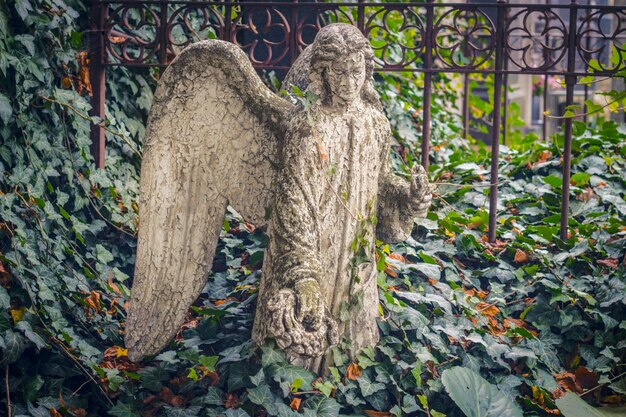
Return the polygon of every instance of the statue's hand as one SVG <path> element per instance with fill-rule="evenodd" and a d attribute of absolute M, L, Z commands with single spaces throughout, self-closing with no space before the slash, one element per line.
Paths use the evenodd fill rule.
<path fill-rule="evenodd" d="M 414 173 L 411 179 L 410 191 L 410 195 L 408 200 L 409 210 L 414 217 L 425 217 L 431 204 L 432 198 L 432 189 L 425 170 L 420 164 L 414 169 Z"/>
<path fill-rule="evenodd" d="M 295 290 L 297 297 L 297 302 L 296 317 L 308 331 L 313 331 L 318 330 L 323 323 L 324 319 L 324 305 L 322 301 L 321 291 L 318 282 L 312 278 L 299 280 L 295 284 Z"/>

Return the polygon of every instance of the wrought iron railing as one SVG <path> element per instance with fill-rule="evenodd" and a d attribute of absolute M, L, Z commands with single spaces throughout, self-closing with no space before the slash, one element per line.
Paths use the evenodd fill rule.
<path fill-rule="evenodd" d="M 423 2 L 368 2 L 361 0 L 338 2 L 295 0 L 275 1 L 95 0 L 92 11 L 91 64 L 93 115 L 104 118 L 105 70 L 106 66 L 164 67 L 187 45 L 199 39 L 215 38 L 237 43 L 247 52 L 254 66 L 260 69 L 286 70 L 312 40 L 319 28 L 334 21 L 354 24 L 368 37 L 377 53 L 377 71 L 418 71 L 424 74 L 422 142 L 422 164 L 427 167 L 430 144 L 432 73 L 462 73 L 465 79 L 464 120 L 466 136 L 469 122 L 467 85 L 469 73 L 493 74 L 494 82 L 491 145 L 492 150 L 489 217 L 489 241 L 495 241 L 496 231 L 499 143 L 506 138 L 506 130 L 501 129 L 502 120 L 506 118 L 506 82 L 510 74 L 529 74 L 564 77 L 567 107 L 574 103 L 574 87 L 581 76 L 612 76 L 626 67 L 626 6 L 579 4 L 574 0 L 566 4 L 510 4 L 503 0 L 491 3 L 436 3 L 431 0 Z M 564 135 L 561 237 L 567 237 L 572 137 L 572 118 L 566 118 L 563 124 Z M 93 153 L 98 167 L 104 167 L 104 129 L 95 125 L 92 130 Z M 544 101 L 547 96 L 548 83 L 544 82 Z"/>

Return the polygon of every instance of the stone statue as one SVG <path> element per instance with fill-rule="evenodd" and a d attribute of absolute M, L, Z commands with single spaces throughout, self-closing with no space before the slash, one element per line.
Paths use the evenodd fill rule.
<path fill-rule="evenodd" d="M 343 338 L 353 352 L 376 343 L 379 336 L 376 321 L 378 306 L 375 253 L 375 239 L 391 242 L 404 241 L 410 234 L 415 216 L 424 216 L 430 204 L 431 192 L 425 171 L 420 166 L 409 181 L 392 174 L 388 163 L 391 130 L 372 85 L 373 53 L 369 43 L 353 25 L 335 24 L 325 27 L 295 63 L 285 82 L 298 87 L 314 100 L 295 105 L 275 95 L 263 85 L 243 52 L 231 44 L 219 41 L 204 41 L 190 46 L 177 57 L 161 78 L 150 114 L 141 175 L 139 237 L 136 269 L 126 328 L 126 344 L 132 361 L 160 351 L 181 326 L 185 314 L 202 289 L 210 267 L 228 203 L 252 223 L 260 226 L 268 220 L 269 243 L 265 254 L 252 338 L 259 344 L 270 338 L 288 353 L 291 361 L 320 373 L 332 364 L 328 348 Z"/>

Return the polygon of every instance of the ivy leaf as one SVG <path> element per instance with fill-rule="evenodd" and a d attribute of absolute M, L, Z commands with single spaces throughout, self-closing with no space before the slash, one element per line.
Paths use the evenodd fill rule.
<path fill-rule="evenodd" d="M 8 293 L 4 287 L 0 286 L 0 310 L 8 309 L 10 306 L 10 297 Z"/>
<path fill-rule="evenodd" d="M 45 340 L 38 334 L 33 331 L 31 325 L 26 320 L 22 320 L 17 323 L 15 327 L 23 332 L 27 339 L 34 343 L 37 348 L 40 349 L 45 348 L 46 344 Z"/>
<path fill-rule="evenodd" d="M 10 330 L 7 330 L 4 334 L 3 339 L 4 351 L 0 360 L 0 365 L 6 365 L 15 362 L 21 355 L 25 348 L 25 343 L 23 338 L 21 335 Z"/>
<path fill-rule="evenodd" d="M 222 396 L 223 392 L 216 387 L 208 387 L 206 390 L 206 394 L 201 397 L 200 400 L 203 404 L 222 406 L 224 403 Z"/>
<path fill-rule="evenodd" d="M 29 0 L 16 0 L 15 3 L 15 8 L 19 16 L 24 20 L 28 17 L 29 11 L 33 10 Z"/>
<path fill-rule="evenodd" d="M 12 109 L 10 101 L 4 94 L 0 93 L 0 118 L 5 123 L 3 124 L 8 124 L 10 118 L 12 114 Z"/>
<path fill-rule="evenodd" d="M 310 397 L 305 403 L 303 411 L 305 417 L 336 417 L 339 415 L 340 407 L 336 400 L 332 398 L 322 397 Z"/>
<path fill-rule="evenodd" d="M 283 363 L 287 361 L 286 353 L 280 349 L 276 348 L 273 343 L 264 344 L 261 348 L 262 350 L 262 366 L 265 367 L 275 363 Z"/>
<path fill-rule="evenodd" d="M 275 414 L 274 409 L 274 396 L 271 391 L 268 385 L 261 385 L 257 387 L 252 389 L 248 389 L 248 399 L 253 403 L 259 405 L 263 407 L 271 414 Z"/>
<path fill-rule="evenodd" d="M 385 389 L 385 384 L 377 382 L 372 382 L 366 377 L 360 377 L 357 381 L 361 390 L 361 394 L 366 398 L 378 391 Z"/>
<path fill-rule="evenodd" d="M 186 408 L 178 407 L 174 407 L 166 405 L 164 407 L 167 417 L 196 417 L 203 407 L 197 406 L 193 406 Z"/>
<path fill-rule="evenodd" d="M 137 371 L 141 378 L 141 382 L 142 386 L 151 391 L 157 392 L 160 391 L 163 386 L 162 381 L 169 379 L 169 374 L 163 367 L 159 366 L 150 366 Z"/>
<path fill-rule="evenodd" d="M 250 417 L 248 413 L 244 410 L 240 408 L 234 409 L 230 408 L 232 409 L 227 409 L 224 414 L 227 417 Z"/>
<path fill-rule="evenodd" d="M 606 413 L 589 405 L 577 395 L 571 392 L 567 392 L 564 396 L 554 401 L 564 417 L 610 417 L 620 414 L 612 414 Z"/>
<path fill-rule="evenodd" d="M 122 402 L 118 402 L 118 403 L 107 411 L 109 415 L 117 417 L 140 417 L 139 413 L 135 412 L 133 408 L 128 404 Z"/>
<path fill-rule="evenodd" d="M 295 380 L 300 379 L 302 380 L 302 384 L 301 389 L 306 391 L 312 389 L 312 383 L 315 378 L 314 374 L 307 370 L 290 364 L 272 364 L 266 369 L 269 376 L 275 381 L 279 383 L 284 383 L 290 387 L 292 386 Z"/>
<path fill-rule="evenodd" d="M 446 390 L 452 399 L 467 417 L 499 417 L 503 416 L 512 417 L 522 417 L 522 413 L 518 406 L 514 403 L 494 386 L 488 382 L 478 374 L 470 369 L 458 367 L 454 367 L 444 371 L 442 375 L 442 382 Z"/>

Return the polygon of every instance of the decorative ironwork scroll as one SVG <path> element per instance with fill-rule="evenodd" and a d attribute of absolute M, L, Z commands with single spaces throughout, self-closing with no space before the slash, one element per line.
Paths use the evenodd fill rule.
<path fill-rule="evenodd" d="M 494 74 L 494 109 L 491 135 L 492 149 L 489 226 L 489 241 L 496 238 L 498 155 L 500 136 L 500 107 L 506 115 L 506 81 L 509 74 L 530 74 L 562 77 L 566 85 L 566 106 L 574 104 L 574 88 L 579 76 L 611 76 L 626 69 L 626 6 L 596 6 L 592 0 L 580 5 L 574 0 L 566 5 L 508 3 L 504 0 L 487 3 L 437 3 L 433 0 L 416 1 L 370 2 L 363 0 L 332 2 L 317 0 L 212 0 L 93 0 L 91 72 L 94 90 L 92 115 L 104 118 L 104 70 L 107 66 L 164 67 L 188 44 L 205 39 L 220 39 L 238 44 L 249 56 L 256 68 L 272 70 L 287 70 L 304 48 L 311 43 L 321 27 L 331 23 L 342 22 L 357 26 L 370 41 L 375 51 L 378 71 L 409 71 L 424 72 L 422 143 L 422 165 L 427 166 L 430 142 L 430 117 L 432 73 L 464 73 L 467 85 L 469 73 Z M 564 144 L 561 231 L 562 239 L 567 236 L 572 129 L 572 118 L 566 118 L 563 124 Z M 93 153 L 98 167 L 104 167 L 104 129 L 94 124 L 92 128 Z"/>

